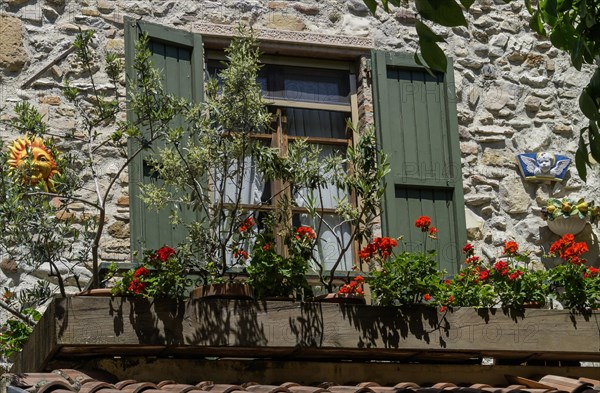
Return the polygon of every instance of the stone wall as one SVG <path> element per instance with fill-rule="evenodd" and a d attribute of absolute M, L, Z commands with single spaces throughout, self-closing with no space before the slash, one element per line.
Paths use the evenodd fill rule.
<path fill-rule="evenodd" d="M 469 238 L 488 256 L 496 258 L 505 240 L 513 239 L 536 255 L 538 260 L 556 237 L 547 228 L 539 213 L 547 197 L 578 196 L 600 200 L 599 167 L 592 170 L 587 184 L 580 180 L 573 165 L 563 184 L 533 184 L 522 181 L 514 158 L 516 153 L 546 150 L 574 157 L 579 130 L 585 123 L 578 109 L 577 98 L 590 73 L 575 71 L 566 56 L 529 30 L 529 15 L 519 0 L 506 5 L 489 0 L 478 0 L 472 7 L 467 28 L 437 29 L 447 40 L 446 50 L 454 59 L 458 115 L 467 219 Z M 234 24 L 241 20 L 251 23 L 254 27 L 372 38 L 377 48 L 413 53 L 416 47 L 415 14 L 412 9 L 399 9 L 390 15 L 380 12 L 373 18 L 360 0 L 335 1 L 203 0 L 169 0 L 147 1 L 119 0 L 3 0 L 0 4 L 0 106 L 6 106 L 2 119 L 10 119 L 16 102 L 26 100 L 35 105 L 45 114 L 50 129 L 58 133 L 80 130 L 81 121 L 72 105 L 61 96 L 61 87 L 66 77 L 75 85 L 86 90 L 89 85 L 73 54 L 67 52 L 78 30 L 95 29 L 98 34 L 94 45 L 99 59 L 107 49 L 124 55 L 123 16 L 129 16 L 188 30 L 199 22 Z M 127 177 L 124 173 L 109 202 L 111 206 L 101 252 L 102 259 L 123 261 L 129 258 L 128 202 Z M 28 284 L 21 269 L 5 259 L 0 266 L 0 286 L 20 288 Z M 110 149 L 100 149 L 100 174 L 114 174 L 123 159 Z M 362 77 L 360 85 L 361 119 L 372 122 L 372 107 L 369 82 Z M 587 241 L 591 249 L 588 258 L 598 264 L 598 229 L 589 227 L 577 238 Z M 73 204 L 69 209 L 74 214 L 95 214 L 82 204 Z M 100 66 L 95 72 L 102 89 L 111 89 Z M 0 124 L 0 137 L 6 143 L 16 137 Z M 102 176 L 100 186 L 106 187 L 106 176 Z M 124 94 L 124 79 L 119 91 Z M 100 130 L 107 136 L 111 129 Z M 90 173 L 81 173 L 91 180 Z M 91 190 L 87 197 L 95 198 Z"/>

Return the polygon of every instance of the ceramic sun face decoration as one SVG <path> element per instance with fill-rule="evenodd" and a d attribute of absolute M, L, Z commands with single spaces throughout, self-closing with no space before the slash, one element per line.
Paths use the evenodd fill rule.
<path fill-rule="evenodd" d="M 52 176 L 59 174 L 56 163 L 50 150 L 44 144 L 41 138 L 25 136 L 14 141 L 10 149 L 8 164 L 15 169 L 27 169 L 29 173 L 29 178 L 24 178 L 22 182 L 37 186 L 47 192 L 55 192 Z"/>
<path fill-rule="evenodd" d="M 537 153 L 528 153 L 518 154 L 517 158 L 521 172 L 524 178 L 529 181 L 562 181 L 566 175 L 571 161 L 567 156 L 557 155 L 547 152 L 539 152 Z"/>

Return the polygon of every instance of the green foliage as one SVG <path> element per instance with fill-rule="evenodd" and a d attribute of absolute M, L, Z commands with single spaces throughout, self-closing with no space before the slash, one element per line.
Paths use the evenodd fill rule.
<path fill-rule="evenodd" d="M 0 356 L 8 358 L 22 349 L 33 330 L 31 326 L 20 320 L 16 319 L 10 319 L 0 326 Z M 22 311 L 23 314 L 30 317 L 37 322 L 41 318 L 41 314 L 34 309 L 28 308 Z"/>
<path fill-rule="evenodd" d="M 284 257 L 278 254 L 275 249 L 275 245 L 272 239 L 267 239 L 263 236 L 258 236 L 251 253 L 251 260 L 246 269 L 248 276 L 247 283 L 252 286 L 256 299 L 262 299 L 270 297 L 280 297 L 287 298 L 294 297 L 298 298 L 306 291 L 310 290 L 305 274 L 308 268 L 308 260 L 303 256 L 292 252 L 290 256 Z"/>
<path fill-rule="evenodd" d="M 517 243 L 513 241 L 506 241 L 503 253 L 504 257 L 493 264 L 484 262 L 479 256 L 475 255 L 472 245 L 465 246 L 464 251 L 467 255 L 465 262 L 459 273 L 452 280 L 447 282 L 445 299 L 445 306 L 491 307 L 499 303 L 503 308 L 521 310 L 529 304 L 544 305 L 549 293 L 549 284 L 546 271 L 542 270 L 534 270 L 530 268 L 528 254 L 519 252 Z"/>
<path fill-rule="evenodd" d="M 141 264 L 123 274 L 121 280 L 117 281 L 113 287 L 112 292 L 115 295 L 126 295 L 143 297 L 179 299 L 183 297 L 186 290 L 187 290 L 186 277 L 189 270 L 184 258 L 173 249 L 165 246 L 157 250 L 147 250 Z M 113 273 L 115 269 L 113 266 Z"/>
<path fill-rule="evenodd" d="M 521 309 L 528 304 L 536 304 L 541 306 L 545 304 L 549 293 L 549 283 L 547 277 L 547 272 L 542 270 L 530 270 L 526 268 L 522 270 L 517 266 L 511 264 L 505 273 L 494 268 L 490 269 L 490 281 L 503 308 Z"/>
<path fill-rule="evenodd" d="M 403 250 L 396 255 L 392 250 L 398 243 L 395 239 L 387 238 L 376 238 L 361 250 L 360 257 L 369 264 L 371 275 L 366 281 L 371 287 L 375 301 L 382 305 L 405 305 L 425 303 L 430 304 L 440 304 L 444 295 L 443 291 L 444 285 L 442 279 L 444 272 L 440 271 L 436 258 L 436 251 L 427 249 L 427 239 L 436 240 L 437 229 L 431 223 L 430 217 L 422 216 L 416 221 L 416 226 L 421 229 L 423 237 L 422 250 L 409 250 L 404 242 L 400 239 L 403 245 Z"/>
<path fill-rule="evenodd" d="M 588 268 L 582 264 L 564 263 L 554 267 L 549 273 L 549 279 L 555 289 L 553 292 L 556 298 L 565 308 L 572 309 L 578 309 L 588 307 L 588 297 L 584 283 L 584 275 Z"/>
<path fill-rule="evenodd" d="M 590 250 L 585 242 L 575 242 L 573 234 L 566 234 L 552 244 L 549 251 L 549 256 L 558 257 L 564 261 L 550 270 L 549 277 L 553 287 L 553 293 L 558 301 L 566 308 L 576 309 L 589 308 L 595 308 L 598 304 L 598 296 L 597 292 L 600 269 L 586 266 L 586 260 L 580 257 Z"/>
<path fill-rule="evenodd" d="M 381 268 L 373 271 L 366 282 L 371 286 L 375 302 L 381 305 L 404 305 L 428 303 L 434 303 L 440 300 L 443 272 L 439 271 L 435 256 L 435 251 L 423 252 L 415 252 L 403 251 L 382 264 Z"/>
<path fill-rule="evenodd" d="M 41 314 L 35 309 L 47 301 L 52 296 L 52 292 L 47 282 L 43 283 L 39 282 L 31 288 L 25 289 L 17 293 L 11 292 L 8 288 L 4 288 L 4 292 L 0 297 L 0 306 L 10 312 L 10 318 L 0 326 L 0 358 L 10 358 L 14 353 L 19 352 L 27 340 L 32 331 L 32 325 L 41 319 Z"/>

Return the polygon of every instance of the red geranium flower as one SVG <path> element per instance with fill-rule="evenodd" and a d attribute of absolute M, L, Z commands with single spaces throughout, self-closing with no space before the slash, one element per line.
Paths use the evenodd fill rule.
<path fill-rule="evenodd" d="M 235 250 L 233 254 L 235 258 L 240 258 L 240 257 L 245 260 L 249 258 L 249 254 L 245 250 L 237 249 L 239 250 Z"/>
<path fill-rule="evenodd" d="M 479 273 L 479 279 L 483 281 L 487 280 L 489 276 L 489 271 L 487 268 Z"/>
<path fill-rule="evenodd" d="M 429 228 L 429 237 L 434 238 L 435 238 L 436 234 L 438 233 L 438 229 L 435 227 L 433 226 Z"/>
<path fill-rule="evenodd" d="M 134 272 L 134 277 L 138 278 L 139 277 L 143 277 L 148 275 L 149 274 L 149 270 L 145 267 L 143 266 L 139 268 Z"/>
<path fill-rule="evenodd" d="M 155 252 L 154 257 L 153 255 L 154 259 L 157 259 L 163 262 L 167 261 L 170 257 L 176 254 L 175 250 L 167 246 L 163 246 Z"/>
<path fill-rule="evenodd" d="M 416 227 L 421 229 L 422 232 L 427 232 L 429 229 L 430 224 L 431 226 L 431 219 L 427 216 L 421 216 L 416 220 L 415 225 Z"/>
<path fill-rule="evenodd" d="M 132 280 L 128 288 L 128 290 L 134 293 L 135 294 L 139 294 L 143 292 L 145 290 L 146 284 L 136 279 L 135 279 L 133 280 Z"/>
<path fill-rule="evenodd" d="M 599 275 L 600 273 L 600 268 L 596 268 L 591 266 L 589 266 L 583 276 L 585 278 L 595 277 Z"/>
<path fill-rule="evenodd" d="M 523 272 L 519 270 L 518 270 L 513 273 L 509 275 L 509 279 L 512 281 L 516 280 L 521 276 L 523 275 Z"/>
<path fill-rule="evenodd" d="M 272 246 L 271 247 L 271 243 L 267 243 L 262 246 L 262 250 L 267 251 L 269 251 L 270 250 Z"/>
<path fill-rule="evenodd" d="M 475 263 L 479 262 L 480 258 L 479 256 L 474 255 L 469 257 L 465 260 L 466 265 L 467 264 L 477 264 Z"/>
<path fill-rule="evenodd" d="M 423 297 L 424 300 L 426 301 L 430 301 L 432 297 L 430 294 L 426 293 Z"/>
<path fill-rule="evenodd" d="M 255 224 L 252 216 L 247 217 L 242 224 L 239 229 L 240 232 L 244 232 L 248 230 L 254 226 Z"/>
<path fill-rule="evenodd" d="M 463 247 L 463 253 L 467 255 L 471 255 L 474 251 L 474 246 L 472 244 L 468 243 Z"/>
<path fill-rule="evenodd" d="M 504 248 L 503 253 L 507 255 L 513 255 L 517 253 L 518 249 L 519 248 L 517 243 L 514 241 L 506 241 L 505 244 Z"/>
<path fill-rule="evenodd" d="M 305 226 L 301 226 L 296 229 L 296 239 L 300 239 L 304 237 L 306 237 L 310 239 L 314 239 L 316 238 L 316 234 L 314 232 L 311 227 Z"/>
<path fill-rule="evenodd" d="M 392 248 L 398 245 L 397 240 L 392 238 L 386 237 L 377 237 L 370 243 L 362 249 L 359 253 L 359 257 L 362 259 L 369 259 L 373 257 L 377 254 L 384 259 L 388 258 L 392 252 Z"/>
<path fill-rule="evenodd" d="M 496 262 L 493 267 L 496 270 L 500 272 L 504 271 L 504 270 L 508 269 L 508 263 L 504 261 L 501 260 L 501 261 Z"/>

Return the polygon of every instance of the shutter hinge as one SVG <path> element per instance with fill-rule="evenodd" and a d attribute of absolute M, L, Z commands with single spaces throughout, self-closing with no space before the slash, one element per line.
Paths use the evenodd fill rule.
<path fill-rule="evenodd" d="M 366 59 L 365 64 L 365 70 L 368 78 L 371 79 L 372 79 L 372 59 Z"/>

